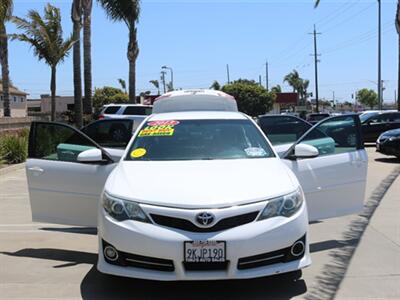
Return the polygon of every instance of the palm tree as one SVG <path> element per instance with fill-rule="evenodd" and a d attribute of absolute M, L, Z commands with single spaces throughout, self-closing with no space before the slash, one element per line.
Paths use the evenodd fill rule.
<path fill-rule="evenodd" d="M 81 56 L 80 37 L 82 17 L 82 0 L 73 0 L 72 4 L 71 13 L 71 19 L 73 23 L 73 38 L 76 42 L 74 43 L 73 50 L 73 70 L 74 92 L 74 105 L 75 119 L 75 123 L 78 128 L 82 127 L 83 123 L 82 110 L 82 90 L 81 67 Z"/>
<path fill-rule="evenodd" d="M 157 90 L 159 96 L 160 94 L 160 85 L 158 80 L 151 80 L 149 81 Z"/>
<path fill-rule="evenodd" d="M 125 94 L 127 93 L 126 86 L 126 81 L 124 79 L 120 78 L 119 77 L 118 81 L 121 87 L 125 93 Z"/>
<path fill-rule="evenodd" d="M 72 37 L 67 38 L 65 41 L 63 38 L 63 33 L 61 23 L 61 15 L 59 9 L 49 4 L 48 3 L 44 10 L 44 14 L 43 18 L 36 10 L 30 10 L 27 16 L 28 20 L 23 18 L 13 17 L 12 21 L 16 24 L 17 28 L 23 31 L 24 33 L 11 35 L 11 39 L 16 39 L 31 45 L 35 54 L 39 60 L 43 60 L 51 67 L 51 82 L 50 86 L 51 92 L 51 119 L 53 122 L 56 118 L 55 102 L 56 92 L 56 72 L 58 64 L 62 62 L 67 56 L 74 43 Z"/>
<path fill-rule="evenodd" d="M 140 10 L 140 0 L 99 0 L 100 4 L 102 5 L 110 19 L 114 21 L 123 21 L 129 29 L 129 41 L 128 46 L 127 55 L 129 62 L 129 101 L 135 104 L 136 100 L 136 60 L 138 56 L 139 52 L 137 37 L 137 30 L 136 26 L 139 18 Z"/>
<path fill-rule="evenodd" d="M 217 80 L 214 80 L 211 86 L 210 85 L 210 89 L 219 90 L 221 90 L 221 86 Z"/>
<path fill-rule="evenodd" d="M 293 88 L 293 92 L 299 92 L 299 89 L 301 85 L 300 78 L 298 71 L 294 70 L 291 73 L 287 74 L 284 78 L 284 82 L 286 82 Z"/>
<path fill-rule="evenodd" d="M 93 112 L 92 97 L 92 73 L 91 50 L 91 16 L 92 12 L 93 0 L 82 0 L 83 16 L 83 38 L 84 76 L 84 92 L 83 109 L 85 114 L 90 114 Z"/>
<path fill-rule="evenodd" d="M 8 20 L 9 21 L 12 15 L 13 5 L 13 0 L 1 0 L 0 7 L 0 60 L 2 71 L 2 81 L 4 105 L 4 117 L 11 117 L 9 88 L 10 86 L 9 72 L 8 55 L 8 39 L 5 24 Z"/>
<path fill-rule="evenodd" d="M 280 85 L 279 84 L 271 88 L 271 92 L 276 94 L 277 93 L 282 93 L 282 89 Z"/>

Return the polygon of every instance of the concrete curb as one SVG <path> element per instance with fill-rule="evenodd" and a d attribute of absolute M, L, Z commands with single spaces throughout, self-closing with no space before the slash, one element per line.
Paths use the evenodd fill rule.
<path fill-rule="evenodd" d="M 2 176 L 11 172 L 21 169 L 25 167 L 25 163 L 19 163 L 21 164 L 17 164 L 2 168 L 0 168 L 0 176 Z"/>

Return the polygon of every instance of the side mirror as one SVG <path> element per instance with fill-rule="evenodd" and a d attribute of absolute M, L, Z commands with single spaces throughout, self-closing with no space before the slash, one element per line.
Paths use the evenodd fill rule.
<path fill-rule="evenodd" d="M 297 144 L 294 149 L 294 157 L 297 158 L 312 158 L 317 157 L 319 156 L 319 152 L 317 148 L 311 145 L 305 144 Z"/>
<path fill-rule="evenodd" d="M 86 150 L 80 153 L 77 158 L 78 162 L 102 162 L 103 160 L 102 156 L 102 152 L 101 150 L 97 148 L 93 148 L 93 149 Z"/>

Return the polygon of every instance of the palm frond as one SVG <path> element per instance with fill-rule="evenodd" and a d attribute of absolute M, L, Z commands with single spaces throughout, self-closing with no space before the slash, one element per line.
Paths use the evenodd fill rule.
<path fill-rule="evenodd" d="M 27 19 L 17 17 L 13 17 L 12 22 L 24 33 L 18 34 L 14 34 L 9 37 L 14 40 L 18 40 L 30 44 L 39 60 L 45 60 L 48 65 L 55 66 L 60 62 L 64 60 L 72 46 L 74 42 L 71 37 L 64 41 L 63 36 L 63 32 L 61 24 L 61 14 L 59 9 L 49 4 L 48 3 L 44 10 L 44 14 L 42 17 L 36 10 L 30 10 L 27 15 Z"/>
<path fill-rule="evenodd" d="M 140 13 L 140 0 L 99 0 L 99 2 L 106 12 L 109 18 L 114 21 L 121 21 L 125 22 L 129 29 L 133 24 L 138 22 L 139 17 Z"/>

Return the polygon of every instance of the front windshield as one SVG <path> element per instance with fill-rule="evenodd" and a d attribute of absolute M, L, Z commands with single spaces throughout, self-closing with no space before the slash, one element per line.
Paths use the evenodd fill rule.
<path fill-rule="evenodd" d="M 232 159 L 241 159 L 262 158 L 275 157 L 265 138 L 251 121 L 247 120 L 169 120 L 167 121 L 150 121 L 143 125 L 130 148 L 126 160 L 141 161 L 195 160 Z"/>
<path fill-rule="evenodd" d="M 369 119 L 369 118 L 379 114 L 378 112 L 369 112 L 367 113 L 363 113 L 359 116 L 361 123 L 363 123 Z"/>

